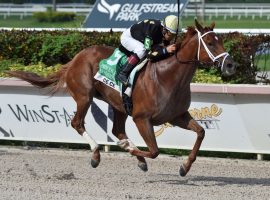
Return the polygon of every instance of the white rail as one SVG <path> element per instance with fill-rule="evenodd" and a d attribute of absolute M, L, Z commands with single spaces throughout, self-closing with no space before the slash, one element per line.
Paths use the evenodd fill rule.
<path fill-rule="evenodd" d="M 0 13 L 4 18 L 4 19 L 10 16 L 19 16 L 22 18 L 21 19 L 26 16 L 30 16 L 34 14 L 32 13 L 39 12 L 45 12 L 48 8 L 52 8 L 52 4 L 19 4 L 21 5 L 13 4 L 0 4 Z M 56 9 L 56 11 L 63 12 L 73 12 L 77 14 L 78 15 L 83 15 L 87 16 L 92 10 L 93 9 L 93 5 L 87 4 L 57 4 Z"/>
<path fill-rule="evenodd" d="M 225 20 L 229 17 L 236 17 L 240 20 L 243 17 L 247 17 L 251 16 L 254 20 L 255 17 L 267 17 L 267 19 L 270 19 L 270 3 L 257 3 L 259 4 L 251 3 L 242 4 L 236 3 L 220 3 L 214 4 L 208 3 L 210 4 L 205 4 L 205 10 L 204 15 L 209 18 L 222 16 Z M 188 17 L 189 16 L 194 16 L 201 15 L 203 11 L 202 6 L 202 4 L 189 4 L 185 10 L 184 12 L 184 16 Z"/>

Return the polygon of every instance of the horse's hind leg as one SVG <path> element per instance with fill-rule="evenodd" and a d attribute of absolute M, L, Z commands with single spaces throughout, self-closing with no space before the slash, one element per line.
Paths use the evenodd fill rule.
<path fill-rule="evenodd" d="M 192 130 L 197 133 L 197 136 L 196 141 L 192 150 L 190 153 L 186 162 L 181 165 L 180 170 L 179 172 L 181 176 L 185 176 L 188 172 L 190 169 L 193 162 L 195 162 L 197 154 L 200 148 L 200 147 L 205 135 L 205 132 L 203 128 L 193 119 L 189 113 L 190 112 L 187 112 L 179 118 L 176 119 L 172 122 L 170 122 L 171 124 L 188 130 Z"/>
<path fill-rule="evenodd" d="M 113 109 L 114 113 L 113 127 L 112 132 L 120 141 L 119 140 L 118 145 L 122 148 L 126 150 L 128 150 L 131 148 L 137 148 L 130 140 L 127 136 L 125 130 L 125 124 L 127 117 L 127 115 L 118 111 L 115 109 Z M 137 155 L 138 162 L 138 166 L 141 170 L 146 171 L 148 171 L 148 169 L 146 161 L 144 157 L 138 156 Z"/>
<path fill-rule="evenodd" d="M 71 123 L 72 127 L 82 136 L 84 137 L 89 144 L 93 153 L 92 155 L 91 162 L 92 167 L 96 168 L 99 165 L 100 161 L 100 156 L 99 147 L 95 140 L 88 134 L 86 130 L 84 125 L 85 123 L 85 117 L 89 108 L 89 107 L 93 100 L 93 91 L 92 82 L 90 78 L 83 79 L 82 77 L 77 77 L 75 82 L 72 80 L 76 79 L 73 77 L 69 79 L 67 77 L 67 85 L 69 92 L 76 102 L 77 104 L 77 110 L 75 115 Z"/>

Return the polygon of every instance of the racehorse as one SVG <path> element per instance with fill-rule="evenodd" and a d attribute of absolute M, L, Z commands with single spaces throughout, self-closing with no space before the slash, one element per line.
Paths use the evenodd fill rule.
<path fill-rule="evenodd" d="M 138 129 L 148 148 L 148 151 L 143 151 L 137 148 L 127 136 L 125 128 L 125 123 L 128 116 L 124 108 L 121 96 L 117 91 L 94 79 L 94 76 L 97 72 L 99 68 L 99 62 L 103 59 L 108 58 L 113 52 L 115 48 L 104 46 L 92 46 L 81 51 L 69 62 L 63 66 L 59 71 L 45 78 L 31 72 L 15 71 L 6 72 L 11 76 L 19 78 L 28 82 L 35 86 L 43 88 L 50 86 L 53 93 L 58 91 L 66 82 L 66 89 L 77 103 L 77 111 L 71 123 L 72 127 L 82 136 L 88 141 L 92 150 L 91 164 L 94 168 L 98 166 L 100 162 L 100 150 L 98 145 L 92 137 L 86 132 L 84 124 L 85 117 L 94 97 L 104 101 L 112 106 L 114 115 L 112 132 L 119 140 L 118 145 L 137 157 L 138 161 L 138 165 L 143 171 L 147 171 L 148 169 L 145 157 L 154 159 L 159 155 L 159 151 L 156 140 L 153 126 L 161 125 L 168 122 L 173 125 L 196 132 L 197 134 L 196 142 L 187 159 L 180 167 L 179 174 L 184 177 L 187 174 L 196 158 L 198 152 L 205 135 L 205 131 L 191 116 L 188 111 L 191 101 L 190 83 L 199 63 L 218 63 L 223 74 L 232 75 L 235 71 L 235 64 L 230 56 L 225 50 L 222 42 L 213 31 L 215 25 L 214 21 L 209 27 L 202 27 L 195 19 L 195 27 L 188 27 L 182 42 L 175 54 L 163 60 L 156 62 L 149 61 L 137 76 L 137 80 L 134 86 L 132 94 L 132 100 L 133 104 L 132 117 Z"/>

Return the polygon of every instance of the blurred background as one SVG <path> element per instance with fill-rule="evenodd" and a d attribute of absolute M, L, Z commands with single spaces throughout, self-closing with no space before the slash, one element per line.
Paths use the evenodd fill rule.
<path fill-rule="evenodd" d="M 81 27 L 86 18 L 92 10 L 96 0 L 0 0 L 0 27 L 57 27 L 62 28 L 69 27 L 76 28 Z M 197 17 L 201 22 L 208 23 L 212 21 L 216 22 L 218 28 L 270 28 L 270 0 L 190 0 L 182 16 L 182 20 L 183 26 L 193 25 L 194 17 Z M 49 22 L 43 19 L 40 12 L 45 12 L 50 11 L 64 12 L 68 15 L 65 16 L 66 20 L 54 20 Z"/>
<path fill-rule="evenodd" d="M 116 28 L 114 22 L 117 15 L 119 16 L 120 3 L 132 5 L 124 19 L 137 12 L 136 7 L 136 2 L 120 0 L 116 1 L 103 0 L 0 0 L 0 76 L 5 76 L 3 71 L 12 69 L 17 70 L 27 70 L 38 72 L 46 75 L 58 69 L 58 67 L 72 59 L 74 55 L 82 49 L 95 44 L 106 45 L 117 47 L 119 43 L 119 36 L 122 30 L 113 29 L 114 33 L 110 32 L 110 28 Z M 210 25 L 214 20 L 216 24 L 215 31 L 220 34 L 224 41 L 226 50 L 232 55 L 238 64 L 238 70 L 236 75 L 232 78 L 222 77 L 218 70 L 211 68 L 199 68 L 192 82 L 215 83 L 262 84 L 269 84 L 270 66 L 270 0 L 180 0 L 184 8 L 181 17 L 182 25 L 183 29 L 188 26 L 194 25 L 194 18 L 196 18 L 204 25 Z M 85 23 L 88 18 L 102 25 L 106 25 L 109 29 L 103 33 L 98 34 L 89 29 L 81 28 L 93 28 Z M 158 0 L 154 1 L 136 1 L 138 2 L 148 4 L 154 3 L 163 6 L 172 4 L 177 15 L 177 0 L 173 0 L 165 2 Z M 65 28 L 72 29 L 72 32 L 59 31 L 55 29 L 63 29 L 67 31 Z M 22 28 L 31 28 L 36 31 L 32 31 L 19 30 Z M 169 12 L 160 11 L 164 16 Z M 90 15 L 98 11 L 100 15 Z M 108 17 L 113 16 L 113 21 Z M 133 23 L 130 19 L 128 23 Z"/>

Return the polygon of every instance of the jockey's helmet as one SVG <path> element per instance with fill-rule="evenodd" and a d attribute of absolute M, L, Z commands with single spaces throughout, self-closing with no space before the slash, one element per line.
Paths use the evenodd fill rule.
<path fill-rule="evenodd" d="M 170 15 L 166 16 L 162 21 L 161 24 L 165 29 L 174 34 L 178 33 L 177 32 L 178 22 L 178 17 L 174 15 Z M 178 31 L 179 33 L 181 29 L 181 28 L 179 26 Z"/>

